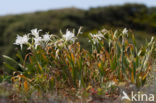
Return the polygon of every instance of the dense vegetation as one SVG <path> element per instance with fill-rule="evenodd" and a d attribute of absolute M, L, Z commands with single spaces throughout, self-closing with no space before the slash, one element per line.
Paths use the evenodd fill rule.
<path fill-rule="evenodd" d="M 124 30 L 111 31 L 104 29 L 100 31 L 95 34 L 88 34 L 88 43 L 91 45 L 89 50 L 82 47 L 78 40 L 78 36 L 83 35 L 81 31 L 76 32 L 72 32 L 68 30 L 60 36 L 52 35 L 46 33 L 41 36 L 40 30 L 34 29 L 29 33 L 22 36 L 17 35 L 15 43 L 19 47 L 21 51 L 17 52 L 16 55 L 19 60 L 17 61 L 5 55 L 2 56 L 8 61 L 4 63 L 8 69 L 4 69 L 7 74 L 1 76 L 4 81 L 9 77 L 7 82 L 11 81 L 11 83 L 16 91 L 13 95 L 16 95 L 17 98 L 21 98 L 21 102 L 34 103 L 40 99 L 40 95 L 45 95 L 44 101 L 47 95 L 53 95 L 55 94 L 63 96 L 66 98 L 71 97 L 79 100 L 84 101 L 81 103 L 87 103 L 89 96 L 101 96 L 104 98 L 108 96 L 110 100 L 117 99 L 123 89 L 120 86 L 122 82 L 126 88 L 140 89 L 146 83 L 148 77 L 151 72 L 153 63 L 153 58 L 150 57 L 155 47 L 155 40 L 153 36 L 150 41 L 144 44 L 141 48 L 137 46 L 134 35 L 125 28 Z M 37 98 L 32 97 L 33 94 L 39 95 L 35 97 Z M 20 101 L 18 100 L 12 99 L 15 102 Z M 46 103 L 50 103 L 49 98 Z M 84 100 L 81 98 L 86 98 Z"/>

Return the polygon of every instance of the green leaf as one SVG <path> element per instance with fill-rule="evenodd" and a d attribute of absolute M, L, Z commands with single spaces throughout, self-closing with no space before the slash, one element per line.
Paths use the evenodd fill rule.
<path fill-rule="evenodd" d="M 16 71 L 17 71 L 14 67 L 10 65 L 5 62 L 3 62 L 4 65 L 11 70 Z"/>
<path fill-rule="evenodd" d="M 5 55 L 1 55 L 4 56 L 2 57 L 9 61 L 19 66 L 19 68 L 20 66 L 22 70 L 25 70 L 24 66 L 21 64 L 17 62 L 12 58 L 9 57 Z M 9 64 L 8 63 L 8 65 L 9 65 Z"/>
<path fill-rule="evenodd" d="M 116 56 L 111 63 L 110 65 L 112 70 L 115 70 L 117 65 L 117 63 Z"/>
<path fill-rule="evenodd" d="M 5 59 L 17 64 L 17 63 L 14 59 L 9 57 L 5 55 L 1 55 L 4 57 L 2 58 L 6 58 Z"/>

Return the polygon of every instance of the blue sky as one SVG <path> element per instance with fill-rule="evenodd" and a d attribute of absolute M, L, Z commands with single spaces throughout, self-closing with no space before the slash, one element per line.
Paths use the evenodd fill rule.
<path fill-rule="evenodd" d="M 55 9 L 71 7 L 75 7 L 85 9 L 87 9 L 91 7 L 103 6 L 112 5 L 121 5 L 127 3 L 139 3 L 146 4 L 148 6 L 156 6 L 156 0 L 1 0 L 0 3 L 0 15 L 15 14 L 25 13 L 37 11 L 42 11 L 51 9 Z"/>

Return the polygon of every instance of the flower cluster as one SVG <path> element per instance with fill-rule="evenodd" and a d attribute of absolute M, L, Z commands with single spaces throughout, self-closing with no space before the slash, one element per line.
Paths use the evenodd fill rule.
<path fill-rule="evenodd" d="M 91 32 L 89 36 L 91 37 L 91 40 L 89 40 L 90 43 L 92 41 L 94 45 L 99 43 L 100 40 L 101 41 L 103 37 L 104 38 L 104 36 L 107 33 L 107 30 L 106 29 L 103 29 L 102 31 L 97 33 L 97 34 L 92 34 Z M 125 28 L 122 30 L 122 33 L 124 36 L 128 36 L 128 31 L 127 28 Z M 117 31 L 115 31 L 115 33 L 114 33 L 114 38 L 116 36 Z M 112 42 L 109 40 L 109 42 Z M 103 32 L 101 33 L 101 32 Z M 102 34 L 102 33 L 104 33 Z"/>
<path fill-rule="evenodd" d="M 47 33 L 42 36 L 39 35 L 39 32 L 43 30 L 33 29 L 32 28 L 31 33 L 27 34 L 22 37 L 22 36 L 17 35 L 16 40 L 14 44 L 16 45 L 20 45 L 20 46 L 22 50 L 23 45 L 28 45 L 30 50 L 30 48 L 33 48 L 37 49 L 38 46 L 40 46 L 44 47 L 46 45 L 44 44 L 48 45 L 47 42 L 48 43 L 53 39 L 50 39 L 54 36 L 52 35 L 50 35 Z M 60 40 L 62 45 L 63 43 L 61 42 L 66 42 L 70 41 L 75 42 L 75 40 L 78 38 L 76 38 L 74 33 L 71 32 L 67 29 L 66 33 L 63 35 L 63 39 L 62 37 L 61 39 L 56 41 L 54 44 L 55 46 L 58 42 L 60 46 Z"/>
<path fill-rule="evenodd" d="M 46 43 L 49 42 L 52 35 L 50 35 L 47 33 L 42 36 L 44 37 L 40 37 L 39 34 L 39 32 L 42 30 L 32 29 L 31 32 L 32 33 L 26 34 L 23 36 L 21 36 L 17 35 L 16 40 L 14 44 L 16 45 L 20 45 L 20 46 L 22 50 L 23 45 L 28 45 L 30 49 L 31 48 L 34 47 L 35 49 L 44 42 Z"/>
<path fill-rule="evenodd" d="M 20 46 L 22 50 L 23 45 L 27 45 L 30 47 L 28 48 L 33 48 L 37 49 L 38 46 L 42 46 L 43 47 L 47 46 L 50 41 L 52 41 L 52 37 L 54 37 L 54 35 L 50 35 L 47 33 L 42 36 L 39 35 L 40 31 L 41 31 L 43 30 L 33 29 L 32 28 L 31 33 L 27 34 L 26 34 L 23 36 L 21 36 L 17 35 L 16 40 L 14 44 L 16 45 L 20 45 Z M 62 38 L 58 39 L 54 42 L 54 46 L 56 47 L 60 47 L 64 46 L 65 43 L 70 42 L 74 43 L 77 38 L 74 33 L 75 32 L 72 32 L 67 29 L 65 34 L 62 34 Z M 92 34 L 91 32 L 89 36 L 90 38 L 89 42 L 92 42 L 93 45 L 98 44 L 99 44 L 99 43 L 103 38 L 104 40 L 104 35 L 107 34 L 107 30 L 105 29 L 101 30 L 103 31 L 96 33 L 98 34 Z M 128 31 L 126 28 L 122 30 L 122 34 L 126 36 L 128 35 Z M 79 30 L 78 34 L 80 32 Z"/>

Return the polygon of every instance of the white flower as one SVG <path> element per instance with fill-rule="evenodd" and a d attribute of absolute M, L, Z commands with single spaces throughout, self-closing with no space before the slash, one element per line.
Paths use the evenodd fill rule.
<path fill-rule="evenodd" d="M 91 34 L 90 32 L 90 35 L 92 38 L 94 44 L 100 43 L 99 42 L 100 39 L 101 41 L 103 37 L 104 39 L 104 37 L 101 33 L 95 34 Z"/>
<path fill-rule="evenodd" d="M 35 46 L 35 50 L 37 47 L 37 46 L 41 44 L 42 40 L 42 38 L 40 37 L 36 37 L 35 39 L 34 37 L 35 43 L 34 42 Z"/>
<path fill-rule="evenodd" d="M 47 42 L 50 41 L 51 35 L 47 34 L 46 34 L 44 35 L 43 36 L 43 41 Z"/>
<path fill-rule="evenodd" d="M 29 35 L 24 35 L 23 37 L 18 35 L 17 34 L 16 40 L 14 44 L 16 45 L 20 45 L 21 49 L 22 49 L 23 44 L 27 44 L 29 39 Z"/>
<path fill-rule="evenodd" d="M 37 38 L 39 37 L 39 32 L 43 30 L 32 29 L 31 32 L 31 34 Z"/>
<path fill-rule="evenodd" d="M 66 41 L 70 41 L 70 40 L 74 42 L 76 38 L 74 34 L 74 33 L 71 32 L 67 30 L 65 35 L 63 35 L 63 39 L 64 37 Z"/>
<path fill-rule="evenodd" d="M 127 28 L 124 28 L 122 32 L 124 35 L 128 35 L 128 31 Z"/>

